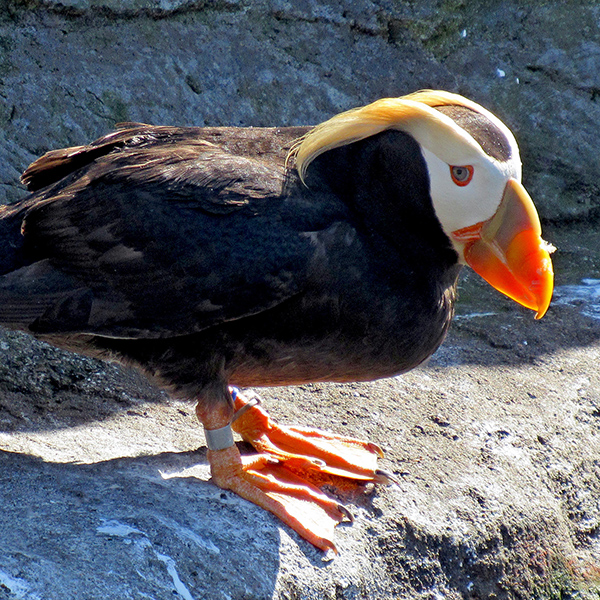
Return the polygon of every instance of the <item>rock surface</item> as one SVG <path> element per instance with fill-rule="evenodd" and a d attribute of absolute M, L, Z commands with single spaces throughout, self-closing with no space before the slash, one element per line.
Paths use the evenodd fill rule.
<path fill-rule="evenodd" d="M 450 338 L 428 365 L 401 378 L 365 384 L 313 385 L 260 391 L 270 411 L 282 421 L 308 424 L 371 439 L 387 450 L 382 466 L 396 474 L 399 484 L 337 495 L 354 512 L 355 523 L 338 527 L 336 539 L 341 554 L 330 561 L 268 514 L 210 484 L 202 438 L 190 404 L 169 400 L 132 372 L 59 353 L 18 334 L 6 334 L 0 344 L 5 368 L 0 418 L 0 599 L 192 598 L 277 599 L 597 598 L 600 591 L 600 322 L 580 313 L 592 306 L 559 289 L 560 303 L 539 323 L 468 279 L 463 286 L 464 301 Z"/>
<path fill-rule="evenodd" d="M 30 161 L 50 148 L 87 142 L 125 119 L 168 124 L 259 125 L 315 123 L 343 109 L 387 95 L 400 95 L 421 87 L 441 87 L 467 94 L 497 112 L 515 131 L 523 149 L 525 181 L 547 223 L 546 236 L 556 245 L 557 297 L 544 321 L 537 322 L 471 275 L 462 282 L 459 315 L 447 342 L 428 365 L 401 378 L 367 384 L 316 385 L 260 391 L 269 409 L 282 421 L 309 424 L 374 440 L 387 450 L 383 466 L 397 475 L 399 485 L 366 489 L 340 498 L 352 508 L 356 522 L 337 528 L 338 557 L 329 561 L 266 513 L 209 484 L 204 445 L 190 405 L 168 399 L 134 372 L 56 351 L 21 334 L 6 333 L 0 343 L 0 600 L 219 598 L 228 599 L 505 599 L 596 598 L 600 597 L 600 260 L 597 139 L 600 44 L 598 5 L 550 2 L 524 8 L 515 2 L 271 1 L 99 0 L 0 1 L 0 201 L 12 201 L 24 194 L 17 177 Z"/>
<path fill-rule="evenodd" d="M 222 0 L 210 2 L 195 0 L 1 0 L 0 13 L 0 200 L 9 201 L 23 194 L 17 178 L 30 161 L 51 147 L 84 143 L 112 128 L 116 122 L 130 120 L 159 124 L 214 125 L 287 125 L 316 123 L 342 110 L 385 96 L 397 96 L 426 86 L 460 91 L 491 108 L 514 129 L 523 149 L 527 185 L 539 202 L 542 216 L 549 219 L 586 218 L 599 213 L 597 142 L 600 88 L 600 6 L 595 3 L 553 1 L 526 5 L 519 1 L 476 3 L 459 0 L 428 0 L 416 3 L 387 0 L 298 0 Z"/>

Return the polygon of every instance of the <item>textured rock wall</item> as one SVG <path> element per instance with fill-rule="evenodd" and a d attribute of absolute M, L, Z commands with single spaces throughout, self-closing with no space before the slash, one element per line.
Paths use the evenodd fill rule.
<path fill-rule="evenodd" d="M 202 442 L 190 405 L 169 401 L 133 373 L 52 350 L 17 333 L 0 337 L 0 600 L 23 600 L 212 598 L 266 600 L 317 599 L 496 600 L 597 599 L 600 593 L 600 345 L 600 322 L 580 313 L 580 300 L 558 299 L 540 324 L 471 280 L 462 285 L 458 320 L 447 342 L 428 367 L 396 380 L 348 386 L 308 386 L 265 392 L 268 405 L 278 417 L 373 439 L 387 449 L 384 466 L 395 473 L 401 484 L 342 499 L 352 507 L 357 522 L 337 532 L 341 556 L 330 562 L 269 515 L 210 485 Z M 488 106 L 515 130 L 523 151 L 525 181 L 546 221 L 578 221 L 571 237 L 550 237 L 562 251 L 555 256 L 560 283 L 579 283 L 579 277 L 600 278 L 599 212 L 597 142 L 600 80 L 600 6 L 594 3 L 352 0 L 206 0 L 0 0 L 0 202 L 11 202 L 25 194 L 17 179 L 29 162 L 50 148 L 86 142 L 126 120 L 171 124 L 259 125 L 316 123 L 341 110 L 379 98 L 433 86 L 461 92 Z M 576 264 L 576 279 L 566 270 Z"/>
<path fill-rule="evenodd" d="M 424 87 L 444 88 L 467 94 L 499 114 L 515 131 L 523 149 L 525 180 L 546 219 L 559 220 L 597 216 L 599 208 L 598 187 L 600 164 L 597 158 L 600 76 L 600 8 L 596 3 L 558 2 L 531 3 L 490 1 L 483 3 L 449 0 L 410 2 L 355 0 L 257 0 L 186 1 L 170 0 L 3 0 L 0 23 L 0 201 L 10 201 L 23 194 L 17 183 L 19 174 L 31 159 L 49 148 L 85 142 L 111 129 L 116 122 L 127 120 L 169 124 L 251 125 L 306 124 L 318 122 L 341 110 L 385 96 L 399 95 Z"/>

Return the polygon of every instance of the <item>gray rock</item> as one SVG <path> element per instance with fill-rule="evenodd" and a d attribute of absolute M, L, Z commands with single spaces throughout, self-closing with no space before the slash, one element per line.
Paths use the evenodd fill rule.
<path fill-rule="evenodd" d="M 574 281 L 560 280 L 555 304 L 542 322 L 537 322 L 471 276 L 462 283 L 459 313 L 449 339 L 427 365 L 400 378 L 349 385 L 319 384 L 260 391 L 270 412 L 282 422 L 304 423 L 373 440 L 387 451 L 382 466 L 394 474 L 399 484 L 332 493 L 351 508 L 356 522 L 336 528 L 340 554 L 331 561 L 264 511 L 210 484 L 203 441 L 190 404 L 170 400 L 136 373 L 54 350 L 21 334 L 6 333 L 0 341 L 0 449 L 0 599 L 194 598 L 273 599 L 596 598 L 600 590 L 600 435 L 600 321 L 584 315 L 599 309 L 598 294 L 581 294 Z M 567 252 L 579 251 L 580 235 L 555 231 L 552 238 Z M 580 256 L 600 274 L 600 248 Z M 582 284 L 587 291 L 600 284 L 600 278 Z"/>
<path fill-rule="evenodd" d="M 600 42 L 596 24 L 600 15 L 596 4 L 547 2 L 541 6 L 510 2 L 477 3 L 428 1 L 416 4 L 366 0 L 338 2 L 308 1 L 297 2 L 225 0 L 211 3 L 180 0 L 56 0 L 20 2 L 4 0 L 0 21 L 0 201 L 12 201 L 24 193 L 17 185 L 18 175 L 32 159 L 49 148 L 86 142 L 112 128 L 117 121 L 133 120 L 164 124 L 259 125 L 315 123 L 345 109 L 385 96 L 400 95 L 421 87 L 441 87 L 465 93 L 490 107 L 515 129 L 523 149 L 526 179 L 544 218 L 555 221 L 587 218 L 598 214 L 598 182 L 597 139 Z"/>
<path fill-rule="evenodd" d="M 600 593 L 600 383 L 598 371 L 600 327 L 592 293 L 573 293 L 571 286 L 600 278 L 600 248 L 597 231 L 584 224 L 598 214 L 597 161 L 599 10 L 595 4 L 547 2 L 531 7 L 514 2 L 271 1 L 101 0 L 5 0 L 0 3 L 0 202 L 11 202 L 24 194 L 17 177 L 30 161 L 50 148 L 87 142 L 125 119 L 165 124 L 258 125 L 315 123 L 349 107 L 423 87 L 440 87 L 467 94 L 492 109 L 514 129 L 523 149 L 525 181 L 547 222 L 580 222 L 573 231 L 559 228 L 545 232 L 556 245 L 557 301 L 539 324 L 471 276 L 463 281 L 459 317 L 447 342 L 427 366 L 404 377 L 370 384 L 317 385 L 261 391 L 270 410 L 284 422 L 301 422 L 371 439 L 387 449 L 383 465 L 400 479 L 398 486 L 369 488 L 339 496 L 354 510 L 355 523 L 337 528 L 340 555 L 331 562 L 266 513 L 209 483 L 203 441 L 190 405 L 168 399 L 134 372 L 56 351 L 21 334 L 6 333 L 0 345 L 0 599 L 213 598 L 251 599 L 466 598 L 597 598 Z"/>

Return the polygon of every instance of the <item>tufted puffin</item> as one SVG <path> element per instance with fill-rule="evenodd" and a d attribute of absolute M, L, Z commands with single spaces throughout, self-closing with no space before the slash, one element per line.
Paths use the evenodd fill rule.
<path fill-rule="evenodd" d="M 320 431 L 276 424 L 256 401 L 235 387 L 276 386 L 322 381 L 347 382 L 395 376 L 419 365 L 439 347 L 452 320 L 458 273 L 466 263 L 494 287 L 542 317 L 549 306 L 554 282 L 548 244 L 542 240 L 539 217 L 521 181 L 521 164 L 515 137 L 499 119 L 473 101 L 449 92 L 425 90 L 400 98 L 388 98 L 338 115 L 315 127 L 261 128 L 204 128 L 157 126 L 129 123 L 88 145 L 50 151 L 27 168 L 21 179 L 32 193 L 17 204 L 0 207 L 0 325 L 28 332 L 58 347 L 136 366 L 175 397 L 193 399 L 205 432 L 213 481 L 274 513 L 319 549 L 334 549 L 333 527 L 346 516 L 346 510 L 317 487 L 326 474 L 358 481 L 384 481 L 387 475 L 376 468 L 381 451 L 375 444 Z M 259 453 L 241 458 L 231 428 L 256 447 Z"/>

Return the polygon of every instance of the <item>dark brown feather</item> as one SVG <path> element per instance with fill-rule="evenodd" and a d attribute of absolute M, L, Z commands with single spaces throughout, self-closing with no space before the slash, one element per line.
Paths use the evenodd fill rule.
<path fill-rule="evenodd" d="M 307 128 L 177 128 L 127 124 L 117 131 L 86 146 L 50 152 L 29 167 L 22 178 L 36 192 L 19 204 L 0 210 L 0 232 L 15 250 L 4 258 L 0 280 L 0 323 L 31 332 L 55 344 L 97 356 L 109 355 L 137 364 L 179 395 L 212 396 L 205 390 L 219 388 L 218 401 L 227 401 L 226 384 L 273 385 L 320 380 L 342 381 L 372 379 L 406 371 L 427 358 L 443 339 L 451 318 L 458 267 L 455 253 L 439 225 L 430 202 L 426 167 L 416 142 L 406 134 L 392 130 L 323 154 L 310 165 L 306 187 L 284 161 L 293 142 Z"/>

